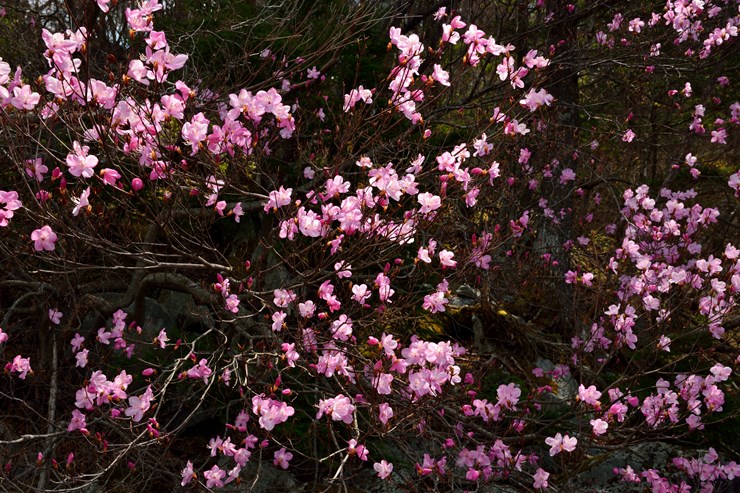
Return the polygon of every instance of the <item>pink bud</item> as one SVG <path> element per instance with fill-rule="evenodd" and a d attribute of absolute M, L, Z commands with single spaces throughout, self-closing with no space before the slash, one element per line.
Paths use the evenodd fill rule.
<path fill-rule="evenodd" d="M 144 187 L 144 183 L 141 179 L 137 177 L 132 180 L 131 185 L 134 191 L 138 192 L 139 191 Z"/>
<path fill-rule="evenodd" d="M 156 373 L 156 370 L 152 368 L 146 368 L 146 369 L 142 371 L 142 375 L 146 377 L 150 376 Z"/>

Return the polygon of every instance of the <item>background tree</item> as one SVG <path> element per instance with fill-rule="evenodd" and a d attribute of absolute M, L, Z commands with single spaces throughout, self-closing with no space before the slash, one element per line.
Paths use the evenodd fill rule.
<path fill-rule="evenodd" d="M 713 430 L 736 428 L 736 296 L 740 279 L 734 219 L 740 178 L 725 149 L 735 149 L 739 105 L 724 99 L 732 95 L 738 16 L 729 2 L 669 2 L 659 10 L 641 2 L 439 2 L 377 2 L 115 3 L 9 4 L 0 26 L 20 40 L 41 34 L 43 55 L 15 72 L 0 61 L 3 156 L 0 189 L 3 276 L 0 280 L 0 352 L 6 371 L 0 396 L 7 405 L 0 435 L 3 488 L 29 490 L 219 487 L 263 477 L 270 463 L 317 490 L 375 475 L 406 490 L 457 491 L 497 483 L 521 490 L 582 487 L 595 462 L 647 440 L 682 443 L 669 464 L 645 465 L 621 458 L 614 481 L 650 484 L 654 491 L 727 488 L 738 473 L 732 446 Z M 683 78 L 695 66 L 695 81 Z"/>

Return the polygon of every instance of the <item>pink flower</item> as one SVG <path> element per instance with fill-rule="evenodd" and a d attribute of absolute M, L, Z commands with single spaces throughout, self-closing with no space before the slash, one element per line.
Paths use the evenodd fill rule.
<path fill-rule="evenodd" d="M 443 312 L 445 311 L 445 305 L 450 301 L 445 298 L 445 293 L 438 291 L 436 292 L 425 296 L 423 302 L 423 308 L 428 311 L 432 313 Z"/>
<path fill-rule="evenodd" d="M 599 392 L 593 384 L 587 388 L 582 384 L 579 386 L 578 399 L 589 405 L 596 407 L 600 407 L 600 403 L 598 400 L 601 396 L 601 392 Z"/>
<path fill-rule="evenodd" d="M 732 372 L 732 369 L 721 364 L 717 363 L 709 370 L 714 376 L 716 381 L 720 382 L 728 380 Z"/>
<path fill-rule="evenodd" d="M 385 479 L 389 477 L 392 472 L 393 468 L 393 464 L 389 463 L 385 460 L 381 460 L 381 463 L 375 463 L 373 467 L 377 474 L 381 479 Z"/>
<path fill-rule="evenodd" d="M 347 424 L 353 423 L 355 407 L 347 396 L 340 394 L 333 398 L 320 400 L 319 405 L 319 410 L 315 419 L 320 419 L 325 414 L 331 416 L 333 421 L 342 421 Z"/>
<path fill-rule="evenodd" d="M 107 185 L 115 186 L 117 181 L 122 177 L 119 172 L 113 169 L 105 168 L 100 171 L 100 175 L 103 180 L 103 182 Z"/>
<path fill-rule="evenodd" d="M 94 156 L 88 155 L 89 150 L 89 146 L 81 146 L 78 141 L 73 141 L 73 152 L 67 155 L 66 159 L 66 163 L 69 168 L 70 174 L 76 177 L 91 178 L 93 175 L 93 170 L 98 163 L 98 158 Z"/>
<path fill-rule="evenodd" d="M 421 207 L 419 212 L 423 214 L 427 214 L 432 212 L 438 209 L 441 205 L 441 199 L 440 197 L 427 192 L 418 194 L 417 199 Z"/>
<path fill-rule="evenodd" d="M 276 425 L 287 421 L 289 417 L 293 415 L 295 411 L 293 407 L 287 405 L 286 403 L 277 401 L 270 398 L 266 399 L 261 395 L 255 395 L 252 399 L 252 412 L 260 416 L 259 421 L 260 426 L 267 431 L 271 431 Z"/>
<path fill-rule="evenodd" d="M 54 308 L 51 309 L 49 309 L 48 314 L 49 318 L 51 322 L 59 326 L 63 313 Z"/>
<path fill-rule="evenodd" d="M 190 483 L 196 476 L 194 472 L 192 461 L 188 461 L 186 467 L 182 470 L 181 475 L 182 477 L 181 486 L 184 486 Z"/>
<path fill-rule="evenodd" d="M 107 13 L 109 10 L 109 6 L 110 0 L 96 0 L 96 2 L 98 6 L 102 12 Z"/>
<path fill-rule="evenodd" d="M 169 340 L 168 335 L 167 337 L 166 329 L 162 328 L 157 337 L 154 339 L 154 343 L 160 346 L 163 350 L 166 346 L 166 344 Z"/>
<path fill-rule="evenodd" d="M 282 467 L 280 468 L 287 469 L 289 466 L 289 461 L 294 457 L 289 451 L 288 453 L 284 447 L 274 453 L 274 458 L 273 462 L 275 466 Z"/>
<path fill-rule="evenodd" d="M 570 168 L 566 168 L 562 170 L 559 182 L 562 184 L 568 183 L 567 182 L 575 180 L 576 176 L 576 173 Z"/>
<path fill-rule="evenodd" d="M 30 86 L 26 84 L 21 87 L 15 87 L 13 90 L 13 96 L 10 101 L 13 106 L 18 109 L 32 110 L 40 102 L 40 96 L 37 92 L 32 92 Z"/>
<path fill-rule="evenodd" d="M 50 226 L 46 225 L 41 228 L 34 230 L 31 235 L 31 238 L 34 242 L 34 249 L 37 251 L 41 251 L 45 250 L 52 251 L 55 249 L 55 243 L 57 240 L 57 235 L 53 231 Z"/>
<path fill-rule="evenodd" d="M 210 470 L 204 471 L 203 475 L 207 482 L 206 484 L 207 488 L 219 487 L 223 487 L 224 485 L 223 479 L 226 475 L 226 471 L 222 470 L 215 464 Z"/>
<path fill-rule="evenodd" d="M 86 428 L 86 419 L 85 415 L 75 408 L 72 412 L 72 418 L 68 426 L 67 431 L 70 432 L 77 430 L 80 430 L 83 434 L 87 434 L 89 432 Z"/>
<path fill-rule="evenodd" d="M 307 78 L 310 79 L 318 79 L 320 76 L 320 71 L 316 69 L 315 65 L 314 67 L 308 69 L 307 72 Z"/>
<path fill-rule="evenodd" d="M 625 133 L 622 138 L 623 141 L 628 143 L 632 142 L 636 135 L 631 129 L 628 129 Z"/>
<path fill-rule="evenodd" d="M 457 261 L 453 260 L 454 254 L 453 252 L 447 250 L 443 250 L 439 252 L 440 262 L 442 266 L 453 268 L 457 265 Z"/>
<path fill-rule="evenodd" d="M 533 477 L 534 481 L 533 486 L 536 489 L 546 489 L 548 486 L 548 479 L 550 475 L 549 473 L 540 468 L 539 467 Z"/>
<path fill-rule="evenodd" d="M 76 367 L 84 368 L 87 366 L 88 362 L 88 357 L 89 351 L 88 349 L 84 349 L 78 352 L 77 352 L 75 356 L 76 360 Z"/>
<path fill-rule="evenodd" d="M 77 216 L 82 210 L 89 207 L 89 196 L 91 192 L 91 188 L 89 186 L 85 191 L 84 190 L 78 199 L 74 197 L 71 199 L 75 206 L 72 212 L 73 216 Z"/>
<path fill-rule="evenodd" d="M 449 73 L 442 69 L 442 67 L 438 64 L 434 64 L 434 70 L 432 75 L 432 79 L 444 86 L 450 86 L 449 79 Z"/>
<path fill-rule="evenodd" d="M 348 451 L 349 455 L 357 455 L 359 459 L 366 462 L 370 451 L 363 445 L 358 445 L 356 439 L 350 439 L 348 442 Z"/>
<path fill-rule="evenodd" d="M 132 417 L 133 421 L 137 422 L 141 421 L 145 412 L 149 410 L 153 396 L 151 386 L 149 386 L 142 396 L 133 396 L 128 398 L 129 406 L 125 411 L 126 416 Z"/>
<path fill-rule="evenodd" d="M 391 407 L 388 403 L 381 403 L 379 406 L 379 419 L 385 426 L 393 415 L 393 411 Z"/>
<path fill-rule="evenodd" d="M 8 371 L 12 373 L 14 372 L 19 373 L 19 378 L 24 380 L 29 372 L 33 373 L 30 364 L 30 358 L 24 358 L 20 355 L 16 355 L 12 362 L 8 363 L 5 368 Z"/>
<path fill-rule="evenodd" d="M 513 383 L 509 383 L 508 385 L 500 385 L 497 390 L 498 405 L 505 408 L 515 410 L 515 406 L 519 400 L 522 391 Z"/>
<path fill-rule="evenodd" d="M 601 419 L 595 419 L 589 421 L 593 429 L 594 434 L 598 436 L 606 433 L 608 427 L 608 423 Z"/>
<path fill-rule="evenodd" d="M 25 171 L 28 176 L 34 178 L 39 182 L 43 181 L 44 176 L 48 171 L 48 167 L 44 165 L 41 158 L 32 159 L 26 160 L 26 166 Z"/>
<path fill-rule="evenodd" d="M 563 436 L 561 433 L 557 433 L 554 437 L 550 437 L 546 438 L 545 443 L 551 447 L 549 452 L 550 456 L 554 456 L 563 451 L 571 452 L 576 449 L 577 441 L 576 437 L 572 438 L 567 435 Z"/>
<path fill-rule="evenodd" d="M 711 142 L 713 143 L 726 144 L 726 140 L 727 134 L 726 130 L 722 128 L 717 129 L 719 130 L 713 131 L 711 133 Z"/>
<path fill-rule="evenodd" d="M 85 338 L 78 333 L 76 333 L 70 344 L 71 344 L 74 353 L 80 350 L 83 342 L 84 342 Z"/>
<path fill-rule="evenodd" d="M 391 384 L 393 380 L 393 375 L 385 373 L 381 373 L 373 379 L 373 385 L 376 389 L 379 394 L 383 395 L 387 395 L 391 394 Z"/>
<path fill-rule="evenodd" d="M 189 378 L 202 378 L 204 383 L 208 383 L 209 378 L 212 374 L 212 370 L 207 366 L 208 360 L 204 358 L 199 361 L 198 364 L 189 369 L 186 373 Z"/>

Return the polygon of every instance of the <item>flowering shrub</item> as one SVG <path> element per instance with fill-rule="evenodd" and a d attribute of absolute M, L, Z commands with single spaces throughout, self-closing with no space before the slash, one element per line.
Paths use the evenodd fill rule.
<path fill-rule="evenodd" d="M 3 477 L 23 488 L 42 490 L 141 484 L 217 489 L 254 478 L 244 469 L 265 462 L 328 485 L 364 472 L 408 490 L 470 490 L 502 482 L 523 491 L 556 489 L 583 471 L 594 453 L 643 441 L 685 437 L 736 418 L 737 317 L 734 311 L 740 284 L 740 252 L 735 234 L 715 242 L 725 209 L 737 208 L 740 170 L 715 170 L 704 187 L 697 156 L 733 144 L 740 106 L 710 95 L 714 123 L 703 123 L 707 110 L 688 82 L 668 96 L 694 97 L 688 113 L 676 102 L 676 118 L 687 116 L 698 146 L 670 170 L 694 188 L 645 185 L 620 163 L 596 164 L 645 142 L 630 112 L 623 128 L 585 130 L 564 147 L 553 144 L 570 97 L 560 84 L 564 64 L 559 49 L 573 40 L 527 50 L 494 39 L 470 19 L 442 6 L 423 24 L 435 42 L 393 24 L 388 33 L 391 66 L 372 89 L 359 84 L 333 95 L 332 64 L 262 50 L 256 57 L 276 67 L 267 81 L 231 88 L 206 86 L 188 71 L 189 58 L 157 25 L 164 6 L 156 0 L 116 4 L 101 0 L 87 3 L 101 22 L 124 22 L 131 37 L 126 60 L 97 65 L 99 41 L 89 26 L 41 32 L 46 72 L 31 75 L 0 60 L 0 101 L 5 168 L 0 175 L 0 232 L 4 257 L 0 338 L 8 437 L 0 436 Z M 708 59 L 736 40 L 740 18 L 730 2 L 669 2 L 646 21 L 617 14 L 590 41 L 592 48 L 655 58 L 642 71 L 649 75 L 661 67 L 659 39 L 667 38 L 691 61 Z M 661 469 L 636 470 L 628 462 L 615 469 L 614 481 L 649 484 L 653 491 L 713 491 L 740 476 L 739 465 L 710 448 L 702 458 L 675 456 Z M 529 15 L 568 24 L 581 7 L 540 1 Z M 503 98 L 499 106 L 481 104 L 466 116 L 477 82 L 489 78 Z M 554 315 L 550 326 L 516 306 L 528 297 Z M 155 313 L 166 302 L 177 309 Z"/>

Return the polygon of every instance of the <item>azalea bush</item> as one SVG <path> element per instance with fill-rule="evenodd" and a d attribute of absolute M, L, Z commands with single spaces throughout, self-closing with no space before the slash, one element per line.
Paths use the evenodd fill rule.
<path fill-rule="evenodd" d="M 727 491 L 740 472 L 721 430 L 738 430 L 736 365 L 740 363 L 735 306 L 740 280 L 737 218 L 740 172 L 732 158 L 740 115 L 731 73 L 740 15 L 732 1 L 670 1 L 659 8 L 629 1 L 612 7 L 556 1 L 517 5 L 521 27 L 505 24 L 509 5 L 407 6 L 405 11 L 332 3 L 339 28 L 317 32 L 302 4 L 266 5 L 234 67 L 195 67 L 219 48 L 159 29 L 168 19 L 159 0 L 74 2 L 64 14 L 45 18 L 14 4 L 3 12 L 3 30 L 39 30 L 43 55 L 16 67 L 0 59 L 0 141 L 0 231 L 3 266 L 0 282 L 0 400 L 0 485 L 23 490 L 223 489 L 255 486 L 264 468 L 284 469 L 319 491 L 369 477 L 408 491 L 485 490 L 492 483 L 523 491 L 586 487 L 578 481 L 597 461 L 647 441 L 681 444 L 664 463 L 644 468 L 623 454 L 611 480 L 656 492 Z M 547 32 L 526 36 L 526 27 L 539 26 Z M 367 39 L 382 34 L 380 50 Z"/>

